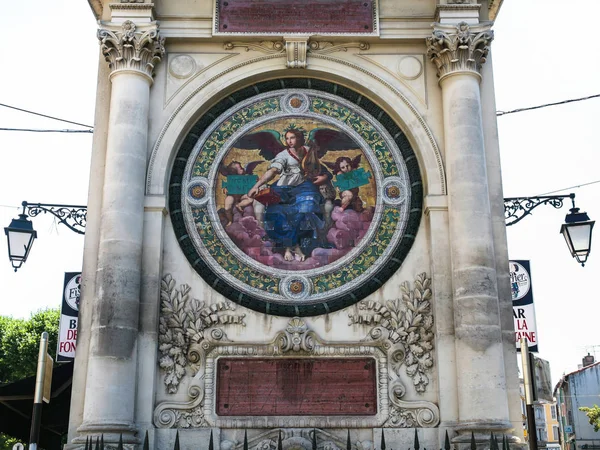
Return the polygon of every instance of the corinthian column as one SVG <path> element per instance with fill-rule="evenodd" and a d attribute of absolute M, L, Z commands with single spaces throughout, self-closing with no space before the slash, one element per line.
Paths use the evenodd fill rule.
<path fill-rule="evenodd" d="M 473 431 L 479 440 L 489 438 L 490 432 L 506 432 L 511 426 L 509 419 L 495 258 L 484 141 L 480 92 L 481 68 L 485 61 L 493 35 L 488 25 L 469 25 L 462 21 L 457 25 L 444 25 L 436 24 L 432 36 L 427 39 L 428 56 L 436 66 L 442 93 L 446 160 L 449 200 L 449 221 L 451 249 L 454 319 L 459 420 L 456 428 L 459 433 L 454 442 L 468 442 Z"/>
<path fill-rule="evenodd" d="M 112 83 L 104 178 L 100 236 L 88 364 L 83 421 L 78 431 L 87 434 L 104 433 L 105 440 L 115 443 L 122 432 L 125 442 L 134 443 L 135 424 L 134 413 L 137 372 L 137 346 L 140 293 L 145 179 L 149 106 L 149 90 L 153 80 L 153 70 L 164 54 L 163 40 L 159 36 L 157 23 L 151 22 L 138 26 L 127 20 L 121 24 L 98 30 L 102 52 L 111 69 L 110 78 Z"/>

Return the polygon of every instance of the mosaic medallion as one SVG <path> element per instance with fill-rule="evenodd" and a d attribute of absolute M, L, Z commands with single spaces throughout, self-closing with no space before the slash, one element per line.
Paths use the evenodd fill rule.
<path fill-rule="evenodd" d="M 174 228 L 183 251 L 194 268 L 212 287 L 233 301 L 259 311 L 279 315 L 315 315 L 330 312 L 352 304 L 379 288 L 398 268 L 412 244 L 421 216 L 422 189 L 416 160 L 404 134 L 386 114 L 369 101 L 355 94 L 357 101 L 339 91 L 347 89 L 326 82 L 306 80 L 280 80 L 279 89 L 267 82 L 239 92 L 218 104 L 199 121 L 184 141 L 172 171 L 169 202 Z"/>

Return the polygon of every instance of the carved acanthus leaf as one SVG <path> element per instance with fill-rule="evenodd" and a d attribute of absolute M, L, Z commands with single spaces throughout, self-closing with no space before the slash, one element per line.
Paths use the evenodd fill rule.
<path fill-rule="evenodd" d="M 161 282 L 161 312 L 159 320 L 159 350 L 161 354 L 159 365 L 166 372 L 164 381 L 168 392 L 172 394 L 176 393 L 181 379 L 185 376 L 188 364 L 192 370 L 193 374 L 197 373 L 199 362 L 197 353 L 190 351 L 190 344 L 198 344 L 207 338 L 221 340 L 224 336 L 222 329 L 213 327 L 235 324 L 245 325 L 244 320 L 245 314 L 234 314 L 235 304 L 228 302 L 224 302 L 208 305 L 190 296 L 191 287 L 183 283 L 177 290 L 174 279 L 168 273 Z M 210 334 L 206 334 L 210 328 Z"/>
<path fill-rule="evenodd" d="M 390 363 L 395 374 L 404 366 L 406 374 L 412 378 L 415 389 L 418 393 L 423 394 L 429 382 L 428 372 L 433 369 L 433 360 L 434 336 L 432 329 L 434 323 L 430 301 L 432 297 L 431 282 L 424 272 L 417 276 L 412 290 L 408 281 L 401 284 L 402 298 L 386 301 L 384 304 L 372 301 L 363 301 L 358 304 L 359 314 L 355 315 L 350 314 L 350 324 L 360 324 L 372 327 L 369 333 L 369 338 L 375 340 L 384 339 L 388 341 L 391 351 Z"/>
<path fill-rule="evenodd" d="M 479 74 L 489 52 L 489 46 L 494 37 L 489 25 L 480 25 L 472 27 L 464 21 L 455 26 L 448 26 L 436 25 L 431 37 L 427 38 L 427 55 L 437 68 L 437 74 L 440 79 L 450 74 L 458 72 L 469 72 Z"/>
<path fill-rule="evenodd" d="M 154 69 L 161 60 L 165 53 L 164 40 L 159 34 L 158 23 L 145 24 L 139 31 L 134 23 L 128 20 L 121 25 L 120 29 L 113 29 L 103 28 L 99 29 L 97 35 L 100 42 L 102 52 L 111 69 L 115 71 L 127 69 L 140 71 L 152 78 Z"/>

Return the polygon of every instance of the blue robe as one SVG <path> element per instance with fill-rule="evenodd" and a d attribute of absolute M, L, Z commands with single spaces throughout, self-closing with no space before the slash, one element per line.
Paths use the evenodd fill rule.
<path fill-rule="evenodd" d="M 323 229 L 325 225 L 322 217 L 321 206 L 323 199 L 318 186 L 307 180 L 296 186 L 280 186 L 274 185 L 270 188 L 281 197 L 280 203 L 266 206 L 265 215 L 265 229 L 268 236 L 273 243 L 275 248 L 282 248 L 299 246 L 308 257 L 318 243 L 318 230 Z"/>

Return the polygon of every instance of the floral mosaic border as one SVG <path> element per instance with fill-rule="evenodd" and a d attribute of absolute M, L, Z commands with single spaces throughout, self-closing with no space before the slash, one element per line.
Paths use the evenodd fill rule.
<path fill-rule="evenodd" d="M 312 316 L 334 311 L 355 303 L 379 288 L 399 267 L 412 245 L 421 219 L 422 191 L 421 177 L 414 153 L 404 134 L 388 115 L 369 100 L 342 86 L 318 80 L 304 79 L 284 79 L 259 83 L 232 94 L 213 107 L 192 128 L 180 148 L 172 171 L 169 189 L 169 201 L 170 213 L 176 235 L 184 253 L 196 271 L 215 289 L 236 303 L 264 313 L 287 316 Z M 272 277 L 244 267 L 244 263 L 227 251 L 211 224 L 206 207 L 196 206 L 187 210 L 182 195 L 187 178 L 185 172 L 198 145 L 202 142 L 202 157 L 193 162 L 192 176 L 207 176 L 225 142 L 241 129 L 280 111 L 281 107 L 278 97 L 267 97 L 254 102 L 248 100 L 257 95 L 282 89 L 309 89 L 326 93 L 325 98 L 311 97 L 311 112 L 330 117 L 353 129 L 370 147 L 384 179 L 399 176 L 399 167 L 386 149 L 390 143 L 398 148 L 397 152 L 404 161 L 410 192 L 409 204 L 405 206 L 405 214 L 399 214 L 397 206 L 390 203 L 380 210 L 380 221 L 368 244 L 355 260 L 335 271 L 314 277 L 310 281 L 318 298 L 293 302 L 281 296 L 279 284 L 281 277 Z M 224 120 L 213 130 L 215 119 L 244 100 L 248 104 L 232 114 L 232 120 Z M 193 235 L 197 230 L 190 230 L 190 211 L 198 219 L 203 216 L 202 226 L 196 227 L 201 239 Z M 213 258 L 216 254 L 220 267 L 215 267 L 214 261 L 207 261 L 207 254 L 197 250 L 199 239 Z M 340 287 L 355 279 L 361 280 L 350 292 L 338 292 Z M 372 268 L 366 277 L 365 265 L 369 260 Z M 387 253 L 383 264 L 380 260 L 382 249 Z M 370 115 L 375 126 L 363 118 Z M 227 273 L 235 278 L 236 282 L 228 281 Z M 388 133 L 388 144 L 380 132 Z M 340 98 L 339 102 L 333 101 L 331 93 Z M 357 108 L 347 107 L 347 103 L 354 103 Z M 238 283 L 248 283 L 248 290 Z"/>

